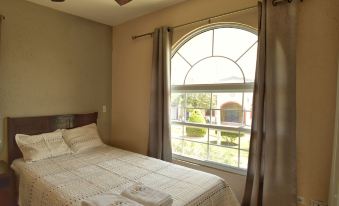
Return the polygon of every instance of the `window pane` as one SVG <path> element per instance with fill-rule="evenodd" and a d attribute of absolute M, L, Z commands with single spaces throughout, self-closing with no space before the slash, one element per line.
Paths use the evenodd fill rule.
<path fill-rule="evenodd" d="M 246 82 L 254 82 L 255 78 L 256 65 L 257 55 L 257 44 L 254 45 L 237 63 L 239 64 L 243 71 L 245 75 L 245 78 Z"/>
<path fill-rule="evenodd" d="M 204 58 L 208 57 L 212 55 L 212 42 L 213 32 L 212 30 L 200 34 L 196 36 L 184 44 L 178 51 L 191 65 L 195 64 L 195 63 Z"/>
<path fill-rule="evenodd" d="M 171 127 L 171 137 L 176 138 L 183 138 L 185 134 L 184 131 L 184 126 L 182 125 L 178 125 L 172 124 Z"/>
<path fill-rule="evenodd" d="M 207 142 L 208 138 L 208 128 L 198 127 L 190 126 L 186 126 L 184 127 L 185 131 L 185 139 L 190 139 L 188 140 L 203 142 Z"/>
<path fill-rule="evenodd" d="M 248 132 L 244 132 L 241 134 L 240 141 L 240 148 L 244 150 L 249 150 L 250 142 L 250 133 Z"/>
<path fill-rule="evenodd" d="M 173 153 L 178 154 L 182 154 L 183 148 L 183 142 L 182 142 L 183 140 L 174 139 L 174 138 L 170 141 L 172 141 L 172 149 Z"/>
<path fill-rule="evenodd" d="M 219 146 L 210 145 L 209 148 L 209 160 L 212 161 L 220 163 L 229 165 L 234 167 L 238 167 L 238 150 Z"/>
<path fill-rule="evenodd" d="M 245 94 L 244 92 L 244 109 L 250 111 L 252 110 L 253 99 L 253 95 L 252 91 L 250 94 L 250 92 L 246 92 Z"/>
<path fill-rule="evenodd" d="M 191 67 L 180 55 L 176 54 L 175 54 L 171 60 L 171 84 L 174 85 L 182 85 L 184 84 L 184 80 L 187 73 Z"/>
<path fill-rule="evenodd" d="M 210 129 L 209 138 L 209 143 L 215 145 L 219 145 L 229 147 L 238 148 L 239 146 L 239 132 L 234 131 L 218 130 L 214 129 Z"/>
<path fill-rule="evenodd" d="M 220 119 L 217 118 L 220 117 L 220 110 L 216 110 L 214 109 L 210 111 L 212 112 L 210 114 L 209 112 L 208 120 L 209 118 L 209 123 L 212 124 L 220 124 Z"/>
<path fill-rule="evenodd" d="M 245 127 L 249 127 L 250 128 L 252 124 L 252 111 L 244 111 L 244 125 Z"/>
<path fill-rule="evenodd" d="M 208 146 L 207 144 L 192 142 L 183 140 L 183 155 L 185 155 L 185 156 L 201 160 L 206 160 L 207 158 L 207 150 Z"/>
<path fill-rule="evenodd" d="M 185 117 L 185 94 L 179 93 L 172 93 L 171 96 L 171 120 L 184 121 Z"/>
<path fill-rule="evenodd" d="M 244 111 L 245 109 L 244 118 L 244 122 L 245 126 L 251 127 L 252 121 L 252 111 L 253 97 L 253 93 L 245 93 L 244 96 Z"/>
<path fill-rule="evenodd" d="M 185 84 L 211 84 L 232 83 L 244 83 L 244 78 L 240 68 L 236 64 L 230 60 L 226 58 L 220 57 L 210 57 L 200 62 L 193 67 L 189 72 L 185 80 Z"/>
<path fill-rule="evenodd" d="M 230 103 L 226 105 L 228 106 L 222 108 L 226 108 L 221 110 L 221 124 L 230 125 L 242 125 L 244 118 L 244 114 L 242 108 L 236 103 Z"/>
<path fill-rule="evenodd" d="M 181 107 L 172 106 L 171 109 L 171 120 L 182 121 L 186 120 L 185 119 L 185 109 Z"/>
<path fill-rule="evenodd" d="M 213 106 L 212 117 L 208 118 L 211 119 L 211 124 L 221 125 L 234 126 L 240 126 L 244 124 L 247 120 L 245 115 L 248 114 L 243 110 L 242 106 L 243 102 L 243 93 L 215 93 L 211 95 L 213 96 L 212 106 L 213 104 Z M 248 113 L 251 115 L 250 111 Z"/>
<path fill-rule="evenodd" d="M 171 93 L 171 106 L 182 107 L 184 107 L 185 103 L 185 94 L 183 93 Z"/>
<path fill-rule="evenodd" d="M 215 109 L 227 109 L 231 103 L 237 104 L 237 107 L 242 108 L 243 102 L 243 93 L 213 93 L 213 101 L 212 108 Z"/>
<path fill-rule="evenodd" d="M 232 59 L 235 61 L 249 48 L 257 41 L 257 35 L 256 35 L 252 33 L 241 29 L 231 28 L 221 28 L 219 29 L 215 29 L 214 42 L 214 55 L 218 55 L 227 57 Z"/>
<path fill-rule="evenodd" d="M 247 169 L 248 165 L 248 161 L 249 153 L 248 151 L 240 151 L 240 168 Z"/>
<path fill-rule="evenodd" d="M 210 110 L 202 109 L 187 109 L 186 112 L 186 122 L 195 123 L 204 124 L 209 123 L 210 119 Z"/>

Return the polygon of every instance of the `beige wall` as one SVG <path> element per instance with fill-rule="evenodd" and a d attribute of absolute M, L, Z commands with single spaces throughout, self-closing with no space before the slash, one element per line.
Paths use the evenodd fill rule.
<path fill-rule="evenodd" d="M 0 55 L 0 106 L 1 124 L 0 139 L 4 139 L 4 132 L 5 128 L 3 118 L 9 116 L 29 116 L 58 114 L 81 113 L 100 111 L 102 105 L 107 105 L 108 113 L 99 113 L 99 120 L 100 130 L 107 142 L 111 131 L 110 113 L 111 103 L 111 68 L 112 28 L 107 26 L 69 15 L 29 3 L 23 0 L 0 0 L 0 13 L 6 16 L 2 29 L 2 37 Z M 0 150 L 0 159 L 6 159 L 6 140 Z"/>
<path fill-rule="evenodd" d="M 215 15 L 255 5 L 256 3 L 251 0 L 237 1 L 213 0 L 212 4 L 210 0 L 196 0 L 183 3 L 155 13 L 139 18 L 113 28 L 113 45 L 112 96 L 113 100 L 112 104 L 113 108 L 112 113 L 112 144 L 116 146 L 146 155 L 148 142 L 148 119 L 150 91 L 150 84 L 152 51 L 152 38 L 147 37 L 136 40 L 131 40 L 132 35 L 140 34 L 150 32 L 156 27 L 164 25 L 172 26 Z M 226 179 L 230 184 L 239 198 L 241 198 L 245 180 L 244 176 L 224 172 L 205 167 L 177 162 L 177 163 L 213 173 Z M 231 17 L 213 20 L 213 22 L 219 21 L 244 23 L 256 27 L 257 23 L 257 9 L 251 11 L 235 15 Z M 195 28 L 204 25 L 202 24 L 195 25 L 175 30 L 174 35 L 174 43 L 184 35 Z"/>
<path fill-rule="evenodd" d="M 334 4 L 338 0 L 308 0 L 300 5 L 300 21 L 298 33 L 297 98 L 297 132 L 298 154 L 298 190 L 300 195 L 305 196 L 306 200 L 314 199 L 327 200 L 328 194 L 334 122 L 336 79 L 337 68 L 336 63 L 336 56 L 338 41 L 338 8 Z M 112 80 L 113 84 L 112 93 L 113 102 L 112 119 L 112 143 L 119 147 L 145 154 L 147 150 L 150 76 L 152 47 L 152 39 L 147 37 L 132 41 L 130 37 L 136 34 L 140 34 L 151 31 L 156 27 L 164 25 L 171 26 L 245 7 L 256 3 L 252 0 L 243 1 L 229 0 L 191 0 L 186 2 L 123 24 L 113 28 L 113 61 Z M 202 167 L 185 164 L 189 166 L 211 172 L 224 177 L 234 189 L 238 197 L 241 197 L 245 178 L 240 176 Z M 257 20 L 255 11 L 239 15 L 235 15 L 225 21 L 240 21 L 255 26 Z M 179 38 L 193 27 L 176 30 L 175 39 Z"/>
<path fill-rule="evenodd" d="M 339 40 L 339 0 L 308 0 L 303 2 L 300 7 L 298 39 L 297 56 L 297 122 L 298 164 L 298 179 L 299 193 L 307 199 L 314 199 L 327 200 L 329 187 L 332 153 L 332 142 L 334 134 L 334 127 L 337 72 L 337 60 Z"/>

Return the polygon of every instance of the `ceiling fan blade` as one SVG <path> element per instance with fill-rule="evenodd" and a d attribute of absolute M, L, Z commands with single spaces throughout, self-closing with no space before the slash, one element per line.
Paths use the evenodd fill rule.
<path fill-rule="evenodd" d="M 128 3 L 132 1 L 133 0 L 114 0 L 121 6 Z"/>

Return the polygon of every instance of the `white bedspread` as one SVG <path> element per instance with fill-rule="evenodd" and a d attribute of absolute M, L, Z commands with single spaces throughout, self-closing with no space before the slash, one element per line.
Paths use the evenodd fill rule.
<path fill-rule="evenodd" d="M 22 206 L 51 206 L 80 205 L 81 201 L 102 193 L 111 192 L 120 194 L 126 188 L 136 183 L 141 183 L 149 187 L 162 191 L 171 195 L 174 201 L 173 206 L 234 206 L 239 205 L 230 187 L 220 178 L 216 176 L 177 165 L 165 162 L 138 154 L 107 146 L 101 146 L 79 154 L 66 155 L 48 159 L 29 164 L 20 159 L 14 161 L 12 167 L 16 172 L 19 177 L 19 204 Z"/>

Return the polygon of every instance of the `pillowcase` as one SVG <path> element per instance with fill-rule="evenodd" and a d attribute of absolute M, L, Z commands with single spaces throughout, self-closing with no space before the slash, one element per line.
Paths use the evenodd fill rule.
<path fill-rule="evenodd" d="M 103 143 L 100 138 L 97 127 L 98 126 L 94 123 L 92 124 L 81 127 L 70 129 L 63 130 L 63 137 L 65 141 L 74 153 L 75 152 L 80 152 L 85 150 L 103 145 Z"/>
<path fill-rule="evenodd" d="M 23 157 L 26 162 L 32 162 L 52 157 L 54 157 L 66 154 L 70 154 L 71 150 L 65 142 L 62 136 L 62 131 L 55 131 L 55 132 L 39 134 L 40 135 L 34 135 L 16 134 L 15 138 L 18 146 L 22 153 Z"/>

